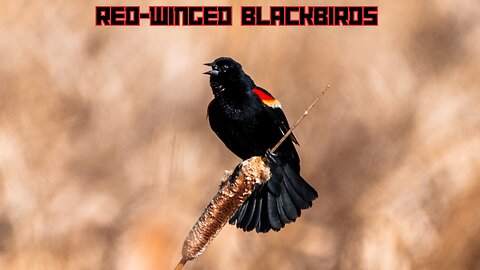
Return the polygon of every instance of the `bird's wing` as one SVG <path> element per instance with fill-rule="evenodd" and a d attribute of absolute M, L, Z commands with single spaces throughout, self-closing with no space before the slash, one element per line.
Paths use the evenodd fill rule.
<path fill-rule="evenodd" d="M 230 219 L 230 223 L 246 231 L 256 230 L 258 232 L 267 232 L 271 229 L 277 231 L 284 227 L 287 223 L 294 222 L 300 215 L 302 209 L 306 209 L 310 207 L 313 200 L 318 196 L 315 190 L 300 176 L 299 159 L 296 151 L 292 142 L 298 143 L 293 134 L 290 136 L 291 142 L 286 141 L 278 151 L 283 153 L 276 156 L 267 154 L 269 166 L 272 174 L 268 183 L 257 186 L 255 190 L 239 208 Z M 282 110 L 280 103 L 269 93 L 264 89 L 256 87 L 251 90 L 256 94 L 268 113 L 280 130 L 281 134 L 285 134 L 290 128 L 285 115 Z"/>
<path fill-rule="evenodd" d="M 256 87 L 251 90 L 253 91 L 258 97 L 263 104 L 264 104 L 267 111 L 275 122 L 279 127 L 282 134 L 285 134 L 290 128 L 286 117 L 282 109 L 281 104 L 278 100 L 273 97 L 268 91 L 260 87 Z M 296 138 L 292 133 L 289 138 L 296 144 L 299 145 L 299 144 Z"/>

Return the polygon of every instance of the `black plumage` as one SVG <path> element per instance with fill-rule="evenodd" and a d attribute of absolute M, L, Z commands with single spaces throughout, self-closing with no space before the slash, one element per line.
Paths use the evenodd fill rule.
<path fill-rule="evenodd" d="M 213 68 L 204 74 L 210 75 L 210 84 L 214 97 L 208 107 L 208 115 L 211 128 L 231 151 L 244 160 L 254 156 L 266 156 L 272 175 L 267 183 L 256 187 L 254 191 L 230 219 L 230 223 L 246 231 L 250 231 L 254 229 L 258 232 L 267 232 L 271 229 L 278 231 L 287 224 L 295 221 L 301 214 L 301 210 L 311 207 L 314 199 L 318 197 L 317 192 L 300 175 L 300 160 L 294 145 L 297 141 L 293 134 L 282 144 L 274 154 L 266 151 L 274 146 L 289 129 L 289 124 L 279 102 L 266 90 L 255 85 L 254 81 L 244 72 L 241 65 L 231 58 L 221 57 L 211 63 L 205 64 Z"/>

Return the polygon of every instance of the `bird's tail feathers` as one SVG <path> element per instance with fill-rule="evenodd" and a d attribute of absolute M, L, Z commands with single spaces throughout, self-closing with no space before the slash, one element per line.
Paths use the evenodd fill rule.
<path fill-rule="evenodd" d="M 230 220 L 230 224 L 234 224 L 245 231 L 250 231 L 254 229 L 258 232 L 267 232 L 271 229 L 278 231 L 287 224 L 293 222 L 301 215 L 301 210 L 312 207 L 312 201 L 316 199 L 318 195 L 314 188 L 307 183 L 295 170 L 278 155 L 267 153 L 267 161 L 272 175 L 267 183 L 257 186 L 253 193 L 247 199 L 244 203 L 234 214 Z"/>

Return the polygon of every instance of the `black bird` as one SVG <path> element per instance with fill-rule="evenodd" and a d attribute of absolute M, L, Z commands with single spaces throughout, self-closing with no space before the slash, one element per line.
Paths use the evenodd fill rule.
<path fill-rule="evenodd" d="M 267 183 L 256 187 L 254 191 L 230 219 L 230 224 L 234 224 L 245 231 L 250 231 L 254 229 L 258 232 L 267 232 L 271 229 L 278 231 L 287 224 L 295 221 L 301 214 L 301 210 L 306 209 L 312 206 L 312 201 L 318 197 L 317 192 L 300 175 L 300 160 L 293 143 L 299 144 L 293 134 L 284 142 L 274 154 L 267 150 L 273 147 L 290 128 L 280 103 L 266 90 L 257 86 L 251 78 L 243 70 L 241 65 L 230 57 L 220 57 L 211 63 L 207 63 L 212 69 L 204 73 L 210 76 L 210 85 L 215 98 L 210 102 L 207 113 L 211 128 L 229 149 L 240 158 L 244 160 L 254 156 L 266 156 L 272 175 Z"/>

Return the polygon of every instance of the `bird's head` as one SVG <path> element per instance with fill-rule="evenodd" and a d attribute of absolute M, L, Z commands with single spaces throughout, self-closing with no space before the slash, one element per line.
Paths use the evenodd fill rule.
<path fill-rule="evenodd" d="M 222 84 L 226 84 L 234 82 L 240 80 L 245 74 L 240 64 L 231 58 L 227 57 L 220 57 L 210 63 L 203 64 L 212 68 L 212 69 L 203 74 L 210 75 L 210 81 L 216 81 Z"/>

